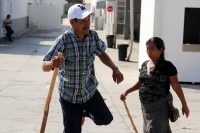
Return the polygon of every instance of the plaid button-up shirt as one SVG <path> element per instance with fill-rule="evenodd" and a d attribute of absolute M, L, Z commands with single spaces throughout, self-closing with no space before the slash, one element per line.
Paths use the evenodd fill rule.
<path fill-rule="evenodd" d="M 91 98 L 94 94 L 97 88 L 98 84 L 98 82 L 95 76 L 94 64 L 93 63 L 96 55 L 100 55 L 101 54 L 105 51 L 106 47 L 105 43 L 100 39 L 95 31 L 91 30 L 90 30 L 88 35 L 85 37 L 84 41 L 79 40 L 73 29 L 70 29 L 56 39 L 46 55 L 43 60 L 44 61 L 49 61 L 60 52 L 64 54 L 63 55 L 65 59 L 65 61 L 63 61 L 62 65 L 59 70 L 58 75 L 60 81 L 59 83 L 58 90 L 61 96 L 62 97 L 66 100 L 72 103 L 79 104 L 84 103 Z"/>

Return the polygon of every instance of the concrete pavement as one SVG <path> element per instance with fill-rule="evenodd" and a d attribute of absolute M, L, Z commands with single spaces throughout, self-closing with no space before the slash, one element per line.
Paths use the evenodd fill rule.
<path fill-rule="evenodd" d="M 7 42 L 0 42 L 0 133 L 39 133 L 42 120 L 44 107 L 48 91 L 48 88 L 53 72 L 44 73 L 41 68 L 42 64 L 42 59 L 50 47 L 54 39 L 70 27 L 67 19 L 65 19 L 61 30 L 52 31 L 36 30 L 31 30 L 19 38 L 16 38 L 13 43 Z M 129 87 L 133 85 L 138 79 L 138 49 L 139 45 L 138 43 L 134 43 L 132 55 L 129 62 L 123 61 L 118 61 L 118 49 L 107 48 L 106 51 L 108 54 L 124 75 L 125 79 L 121 84 L 117 85 L 112 80 L 112 70 L 102 64 L 98 57 L 97 57 L 95 61 L 96 75 L 100 84 L 98 88 L 104 98 L 106 103 L 113 114 L 114 118 L 113 122 L 107 126 L 96 126 L 90 119 L 86 118 L 85 124 L 83 125 L 82 132 L 85 133 L 134 133 L 132 126 L 123 104 L 119 99 L 120 94 L 124 92 Z M 181 115 L 181 117 L 176 123 L 170 123 L 173 133 L 200 133 L 200 113 L 199 115 L 200 107 L 200 85 L 182 85 L 191 113 L 189 119 Z M 46 133 L 61 133 L 63 129 L 62 120 L 62 115 L 59 100 L 58 102 L 59 96 L 57 92 L 57 88 L 55 87 L 51 101 L 48 119 L 46 129 Z M 139 133 L 142 133 L 142 127 L 143 121 L 138 94 L 138 90 L 128 95 L 126 102 L 134 122 Z M 181 105 L 180 101 L 174 92 L 172 91 L 175 106 L 181 111 Z M 97 31 L 101 39 L 106 43 L 106 32 L 102 31 Z M 117 44 L 124 41 L 119 35 L 117 38 Z"/>

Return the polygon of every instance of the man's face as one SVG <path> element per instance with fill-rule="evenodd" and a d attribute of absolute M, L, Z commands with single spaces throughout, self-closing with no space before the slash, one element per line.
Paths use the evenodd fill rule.
<path fill-rule="evenodd" d="M 90 16 L 87 17 L 83 19 L 77 19 L 77 21 L 76 23 L 74 19 L 73 22 L 71 24 L 73 28 L 76 33 L 76 34 L 80 34 L 85 35 L 89 33 L 90 25 Z"/>

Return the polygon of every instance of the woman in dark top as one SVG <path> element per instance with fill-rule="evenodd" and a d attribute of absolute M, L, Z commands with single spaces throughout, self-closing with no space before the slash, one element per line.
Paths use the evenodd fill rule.
<path fill-rule="evenodd" d="M 141 106 L 144 120 L 143 127 L 143 129 L 144 133 L 171 133 L 171 130 L 169 125 L 168 112 L 168 105 L 166 101 L 165 101 L 163 97 L 152 83 L 150 82 L 149 77 L 161 88 L 168 97 L 172 100 L 172 96 L 169 90 L 170 90 L 170 82 L 174 91 L 175 91 L 179 98 L 182 104 L 182 114 L 184 115 L 185 114 L 187 118 L 189 115 L 189 109 L 186 101 L 181 87 L 178 81 L 177 72 L 176 67 L 169 61 L 165 60 L 164 53 L 165 48 L 163 40 L 157 37 L 154 37 L 149 39 L 146 43 L 146 51 L 150 59 L 144 62 L 140 70 L 139 81 L 136 82 L 132 87 L 128 89 L 122 94 L 121 94 L 120 98 L 123 102 L 125 100 L 127 95 L 132 92 L 139 89 L 139 97 L 141 102 Z"/>

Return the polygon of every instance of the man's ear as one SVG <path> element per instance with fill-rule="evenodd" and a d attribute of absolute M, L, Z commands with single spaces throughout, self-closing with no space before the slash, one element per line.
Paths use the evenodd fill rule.
<path fill-rule="evenodd" d="M 75 22 L 74 21 L 73 19 L 70 19 L 70 23 L 71 25 Z"/>

